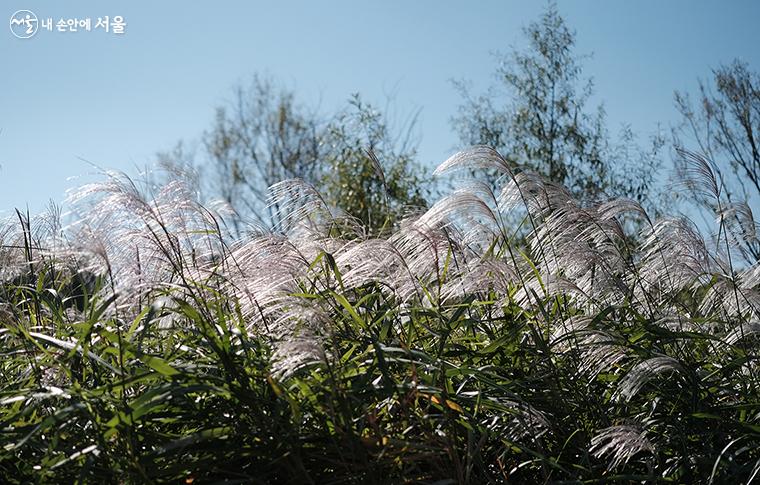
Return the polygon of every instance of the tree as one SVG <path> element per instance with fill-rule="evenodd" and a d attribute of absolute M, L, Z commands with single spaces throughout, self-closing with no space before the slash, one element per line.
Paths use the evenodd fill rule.
<path fill-rule="evenodd" d="M 575 33 L 569 29 L 554 4 L 550 4 L 541 18 L 523 30 L 529 44 L 526 51 L 515 50 L 502 58 L 497 73 L 502 93 L 493 88 L 484 95 L 474 96 L 463 82 L 455 84 L 465 100 L 453 122 L 463 145 L 484 144 L 497 149 L 512 162 L 525 166 L 565 186 L 582 199 L 595 199 L 604 195 L 625 196 L 644 202 L 652 188 L 658 153 L 664 141 L 656 136 L 648 152 L 635 145 L 635 135 L 625 126 L 617 143 L 612 143 L 606 129 L 604 108 L 600 106 L 590 112 L 585 107 L 593 91 L 592 81 L 582 77 L 581 58 L 574 55 Z M 509 100 L 504 104 L 500 94 L 506 94 Z"/>
<path fill-rule="evenodd" d="M 409 207 L 425 206 L 425 190 L 420 168 L 415 161 L 416 151 L 409 136 L 412 125 L 401 131 L 405 135 L 402 140 L 393 136 L 382 113 L 362 101 L 359 95 L 355 93 L 349 101 L 349 106 L 336 115 L 328 127 L 326 139 L 327 145 L 325 163 L 330 170 L 324 174 L 321 185 L 328 203 L 342 209 L 360 221 L 364 227 L 374 232 L 381 232 L 392 227 Z"/>
<path fill-rule="evenodd" d="M 677 172 L 683 179 L 692 180 L 688 175 L 694 157 L 686 153 L 691 149 L 697 151 L 710 162 L 710 168 L 717 176 L 715 193 L 707 193 L 693 185 L 689 186 L 691 198 L 699 207 L 718 213 L 722 220 L 728 222 L 728 229 L 736 229 L 743 256 L 750 262 L 760 261 L 760 243 L 757 239 L 754 218 L 751 207 L 760 202 L 760 74 L 751 71 L 746 63 L 736 60 L 729 65 L 723 65 L 713 71 L 713 87 L 699 80 L 699 95 L 695 104 L 688 93 L 676 91 L 674 96 L 676 107 L 681 116 L 681 122 L 673 128 L 674 145 L 679 154 L 675 159 Z"/>
<path fill-rule="evenodd" d="M 715 90 L 699 80 L 699 98 L 695 108 L 688 93 L 675 91 L 675 104 L 681 116 L 681 123 L 673 129 L 675 147 L 686 148 L 691 141 L 699 151 L 712 161 L 726 161 L 730 171 L 722 173 L 728 197 L 747 199 L 760 197 L 760 74 L 750 71 L 746 63 L 735 60 L 732 64 L 722 66 L 712 72 Z"/>
<path fill-rule="evenodd" d="M 278 182 L 294 178 L 301 179 L 315 187 L 332 207 L 340 209 L 362 222 L 371 233 L 377 233 L 393 224 L 408 205 L 425 205 L 424 192 L 419 166 L 414 159 L 416 151 L 410 137 L 414 123 L 395 133 L 389 127 L 384 114 L 365 103 L 356 94 L 351 98 L 347 107 L 330 116 L 324 116 L 297 103 L 294 92 L 278 86 L 271 80 L 256 76 L 249 87 L 235 87 L 233 101 L 216 109 L 216 117 L 212 128 L 203 134 L 199 153 L 189 153 L 180 143 L 172 152 L 159 153 L 159 162 L 171 172 L 196 172 L 204 175 L 195 177 L 209 196 L 220 197 L 235 210 L 234 224 L 239 231 L 243 221 L 250 220 L 262 226 L 273 226 L 282 214 L 278 201 L 268 200 L 268 188 Z"/>
<path fill-rule="evenodd" d="M 253 217 L 259 223 L 266 224 L 274 219 L 279 209 L 266 204 L 267 190 L 269 186 L 284 179 L 299 177 L 311 182 L 317 177 L 322 149 L 322 126 L 318 117 L 296 103 L 294 93 L 283 88 L 279 88 L 270 80 L 255 77 L 248 89 L 239 86 L 235 88 L 233 101 L 227 106 L 217 108 L 215 125 L 203 135 L 203 146 L 209 170 L 216 178 L 216 190 L 221 197 L 235 208 L 238 213 Z"/>

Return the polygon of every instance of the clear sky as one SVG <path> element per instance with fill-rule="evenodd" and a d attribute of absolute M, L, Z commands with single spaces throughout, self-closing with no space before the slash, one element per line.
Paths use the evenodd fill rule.
<path fill-rule="evenodd" d="M 319 104 L 326 112 L 341 106 L 352 92 L 361 92 L 367 100 L 382 106 L 391 95 L 399 118 L 419 109 L 420 161 L 433 166 L 451 154 L 457 140 L 448 123 L 461 100 L 449 81 L 465 78 L 481 89 L 492 83 L 495 63 L 491 53 L 523 45 L 520 28 L 539 16 L 545 4 L 539 1 L 311 1 L 113 1 L 5 0 L 0 9 L 0 57 L 4 62 L 0 88 L 0 213 L 18 206 L 40 211 L 50 199 L 61 201 L 67 189 L 85 181 L 95 171 L 84 160 L 133 173 L 152 162 L 157 151 L 169 149 L 180 139 L 193 141 L 212 123 L 214 107 L 224 102 L 234 85 L 260 72 L 270 75 L 296 91 L 304 103 Z M 559 10 L 577 34 L 578 53 L 594 54 L 585 64 L 585 73 L 594 77 L 598 99 L 604 101 L 612 129 L 627 121 L 644 137 L 676 120 L 672 99 L 673 89 L 695 90 L 697 77 L 708 78 L 711 68 L 739 57 L 760 71 L 760 1 L 726 1 L 599 0 L 558 2 Z M 40 19 L 123 17 L 127 24 L 124 35 L 94 31 L 63 32 L 40 30 L 32 39 L 15 39 L 9 27 L 11 15 L 18 9 L 32 10 Z"/>

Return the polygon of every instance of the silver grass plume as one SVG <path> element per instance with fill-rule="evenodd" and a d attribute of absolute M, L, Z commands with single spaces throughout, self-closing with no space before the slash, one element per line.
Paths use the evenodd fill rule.
<path fill-rule="evenodd" d="M 494 291 L 498 297 L 506 297 L 513 285 L 519 283 L 518 270 L 509 263 L 500 259 L 485 257 L 475 260 L 469 261 L 457 277 L 445 282 L 441 290 L 441 298 L 443 302 L 449 303 L 473 294 Z"/>
<path fill-rule="evenodd" d="M 301 224 L 314 226 L 322 219 L 332 220 L 332 215 L 325 201 L 314 186 L 302 179 L 294 178 L 276 183 L 269 187 L 268 207 L 276 211 L 275 228 L 287 232 L 294 227 Z"/>
<path fill-rule="evenodd" d="M 430 226 L 419 220 L 407 220 L 402 222 L 400 229 L 389 238 L 389 242 L 393 245 L 404 260 L 403 270 L 396 272 L 396 278 L 393 284 L 403 302 L 407 302 L 414 298 L 422 302 L 422 285 L 432 284 L 437 285 L 442 282 L 447 263 L 461 264 L 465 259 L 461 235 L 452 227 Z"/>
<path fill-rule="evenodd" d="M 612 399 L 618 401 L 624 402 L 629 400 L 633 397 L 650 381 L 661 374 L 670 373 L 677 373 L 683 371 L 683 368 L 677 360 L 668 356 L 663 355 L 654 357 L 636 363 L 628 372 L 617 384 L 617 388 L 613 394 Z"/>
<path fill-rule="evenodd" d="M 611 471 L 616 469 L 622 465 L 626 464 L 635 456 L 641 453 L 655 454 L 655 449 L 651 442 L 646 438 L 646 432 L 638 426 L 632 425 L 617 425 L 600 430 L 591 440 L 591 446 L 590 450 L 593 455 L 598 458 L 609 456 L 609 460 L 607 470 Z"/>
<path fill-rule="evenodd" d="M 616 372 L 630 356 L 629 349 L 609 330 L 601 330 L 581 327 L 574 332 L 580 354 L 579 373 L 592 382 L 601 372 Z"/>
<path fill-rule="evenodd" d="M 677 149 L 678 160 L 677 172 L 681 185 L 696 195 L 707 199 L 714 205 L 720 202 L 722 194 L 723 183 L 720 177 L 720 172 L 714 162 L 696 153 L 682 149 Z"/>
<path fill-rule="evenodd" d="M 647 230 L 641 251 L 641 260 L 638 274 L 631 274 L 631 284 L 635 285 L 640 302 L 646 300 L 648 295 L 676 292 L 704 282 L 713 271 L 708 250 L 702 237 L 692 223 L 684 218 L 668 218 L 656 222 L 652 228 Z"/>
<path fill-rule="evenodd" d="M 754 338 L 760 335 L 760 323 L 756 322 L 750 322 L 748 323 L 742 323 L 725 336 L 724 342 L 730 345 L 736 345 L 741 340 Z"/>
<path fill-rule="evenodd" d="M 121 297 L 119 304 L 129 305 L 155 289 L 181 283 L 181 278 L 215 266 L 223 257 L 225 250 L 222 216 L 212 212 L 195 200 L 197 194 L 181 180 L 175 180 L 165 185 L 151 198 L 144 194 L 130 178 L 118 173 L 108 173 L 106 181 L 87 185 L 69 194 L 68 201 L 73 207 L 73 214 L 80 217 L 66 229 L 72 233 L 80 251 L 92 254 L 94 260 L 99 260 L 98 274 L 109 274 L 115 290 Z"/>
<path fill-rule="evenodd" d="M 432 175 L 437 176 L 447 172 L 464 168 L 469 169 L 473 168 L 492 169 L 502 175 L 510 175 L 512 172 L 509 162 L 505 159 L 495 150 L 487 146 L 475 146 L 465 150 L 461 151 L 452 156 L 438 166 Z"/>
<path fill-rule="evenodd" d="M 451 194 L 445 196 L 434 204 L 430 209 L 417 219 L 418 223 L 431 227 L 457 225 L 471 244 L 477 244 L 482 247 L 488 247 L 499 232 L 499 220 L 494 208 L 491 207 L 487 201 L 488 195 L 493 199 L 490 189 L 486 184 L 471 181 L 467 186 L 457 189 Z"/>

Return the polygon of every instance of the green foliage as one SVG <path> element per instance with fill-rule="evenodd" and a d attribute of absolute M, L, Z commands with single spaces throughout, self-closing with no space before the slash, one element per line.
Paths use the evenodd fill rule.
<path fill-rule="evenodd" d="M 364 103 L 357 94 L 350 101 L 349 109 L 338 115 L 328 128 L 327 143 L 329 147 L 325 156 L 324 163 L 326 168 L 319 186 L 327 202 L 333 207 L 338 207 L 360 221 L 362 226 L 374 234 L 390 229 L 410 209 L 418 209 L 425 206 L 424 187 L 420 169 L 415 160 L 415 150 L 406 143 L 396 145 L 382 114 L 371 106 Z"/>

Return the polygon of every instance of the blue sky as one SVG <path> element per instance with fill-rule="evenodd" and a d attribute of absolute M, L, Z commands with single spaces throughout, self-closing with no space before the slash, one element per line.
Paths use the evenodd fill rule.
<path fill-rule="evenodd" d="M 62 201 L 66 189 L 91 179 L 95 170 L 85 161 L 133 173 L 152 162 L 157 151 L 169 149 L 180 139 L 193 141 L 212 123 L 214 107 L 225 101 L 236 83 L 245 82 L 255 73 L 269 74 L 296 91 L 303 102 L 329 111 L 341 106 L 353 91 L 382 107 L 390 96 L 399 119 L 419 109 L 420 160 L 432 167 L 452 153 L 457 141 L 449 122 L 460 101 L 450 79 L 470 79 L 477 90 L 492 84 L 495 63 L 491 53 L 523 45 L 520 28 L 539 16 L 545 3 L 522 1 L 366 1 L 190 2 L 14 1 L 3 1 L 0 16 L 6 24 L 0 31 L 0 56 L 4 63 L 0 88 L 0 213 L 19 206 L 39 212 L 49 200 Z M 559 2 L 559 10 L 577 34 L 577 53 L 594 54 L 585 64 L 585 73 L 594 77 L 598 100 L 604 101 L 612 130 L 627 122 L 644 137 L 677 120 L 672 101 L 673 89 L 695 90 L 697 77 L 708 78 L 711 68 L 739 57 L 760 71 L 760 1 L 600 1 Z M 12 13 L 20 9 L 33 10 L 39 18 L 92 18 L 121 15 L 128 24 L 122 36 L 99 31 L 68 33 L 40 31 L 33 39 L 15 39 L 7 26 Z"/>

